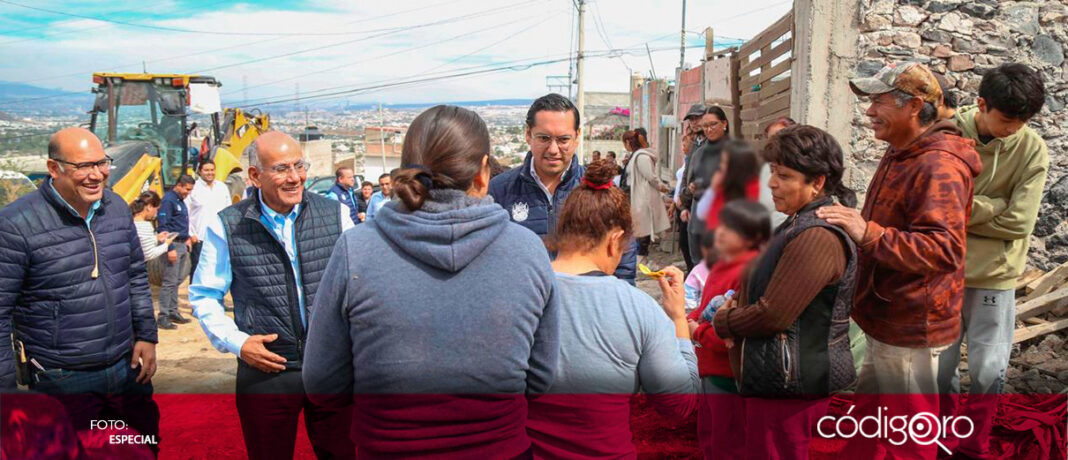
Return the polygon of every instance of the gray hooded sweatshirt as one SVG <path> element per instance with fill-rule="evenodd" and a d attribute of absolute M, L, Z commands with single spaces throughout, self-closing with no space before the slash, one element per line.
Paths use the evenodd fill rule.
<path fill-rule="evenodd" d="M 410 455 L 490 449 L 518 454 L 530 446 L 523 429 L 526 415 L 525 394 L 543 393 L 551 386 L 559 355 L 557 305 L 553 291 L 554 275 L 540 237 L 510 220 L 508 214 L 489 197 L 477 199 L 455 190 L 434 190 L 420 211 L 411 212 L 397 199 L 376 212 L 376 219 L 345 232 L 337 243 L 318 290 L 311 314 L 303 371 L 306 394 L 318 404 L 344 404 L 355 401 L 353 435 L 362 454 Z"/>

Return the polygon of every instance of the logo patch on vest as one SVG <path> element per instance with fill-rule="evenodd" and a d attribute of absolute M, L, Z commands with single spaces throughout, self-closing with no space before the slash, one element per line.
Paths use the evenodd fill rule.
<path fill-rule="evenodd" d="M 512 207 L 511 212 L 511 216 L 514 222 L 520 222 L 525 221 L 528 217 L 529 212 L 529 208 L 527 204 L 523 202 L 516 202 Z"/>

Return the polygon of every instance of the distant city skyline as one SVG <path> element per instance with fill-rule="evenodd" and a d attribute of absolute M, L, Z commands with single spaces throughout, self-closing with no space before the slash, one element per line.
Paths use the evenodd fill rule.
<path fill-rule="evenodd" d="M 532 98 L 547 92 L 546 76 L 568 75 L 568 54 L 573 51 L 573 0 L 506 1 L 489 3 L 472 0 L 424 0 L 404 2 L 335 2 L 319 0 L 232 3 L 206 0 L 165 0 L 147 7 L 139 1 L 14 1 L 0 5 L 4 26 L 0 33 L 0 81 L 24 83 L 43 88 L 87 93 L 93 71 L 201 73 L 223 81 L 222 97 L 227 105 L 282 103 L 297 96 L 308 100 L 398 104 L 418 102 Z M 586 2 L 586 91 L 627 91 L 630 71 L 672 79 L 679 60 L 681 1 L 601 0 Z M 688 0 L 686 61 L 694 65 L 703 55 L 702 29 L 713 26 L 717 44 L 737 43 L 754 35 L 790 10 L 791 1 L 759 0 L 741 3 L 722 0 Z"/>

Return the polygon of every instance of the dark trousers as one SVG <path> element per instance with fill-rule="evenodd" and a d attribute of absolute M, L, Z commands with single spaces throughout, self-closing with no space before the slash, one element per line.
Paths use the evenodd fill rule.
<path fill-rule="evenodd" d="M 34 380 L 29 386 L 31 390 L 47 394 L 57 399 L 64 407 L 75 431 L 90 430 L 90 420 L 123 420 L 131 428 L 143 435 L 152 435 L 159 441 L 159 429 L 160 411 L 152 396 L 154 391 L 151 383 L 143 384 L 135 382 L 141 367 L 130 369 L 130 356 L 125 356 L 115 363 L 105 368 L 90 371 L 55 369 L 35 372 Z M 158 453 L 158 445 L 149 444 L 153 451 Z"/>
<path fill-rule="evenodd" d="M 689 237 L 688 232 L 688 223 L 681 220 L 679 216 L 680 212 L 675 212 L 675 219 L 677 231 L 677 239 L 679 243 L 679 247 L 684 259 L 687 268 L 686 271 L 687 274 L 692 271 L 695 265 L 690 253 Z"/>
<path fill-rule="evenodd" d="M 641 237 L 637 239 L 639 245 L 638 252 L 637 251 L 638 256 L 648 256 L 651 243 L 651 236 L 644 236 L 646 237 Z"/>
<path fill-rule="evenodd" d="M 236 403 L 248 456 L 251 460 L 268 459 L 293 459 L 299 417 L 303 410 L 307 434 L 318 459 L 355 459 L 357 449 L 350 437 L 352 420 L 352 404 L 339 408 L 319 406 L 311 402 L 305 394 L 300 370 L 288 370 L 275 374 L 264 373 L 239 361 L 236 383 Z"/>
<path fill-rule="evenodd" d="M 203 245 L 203 241 L 198 241 L 193 244 L 189 255 L 190 257 L 190 264 L 189 283 L 192 284 L 193 280 L 193 276 L 197 267 Z"/>

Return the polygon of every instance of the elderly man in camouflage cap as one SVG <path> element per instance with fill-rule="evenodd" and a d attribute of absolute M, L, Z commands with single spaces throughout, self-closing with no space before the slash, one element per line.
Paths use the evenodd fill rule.
<path fill-rule="evenodd" d="M 960 336 L 964 283 L 966 227 L 971 213 L 974 177 L 982 170 L 973 141 L 963 138 L 957 125 L 947 120 L 938 121 L 938 108 L 942 102 L 942 92 L 932 72 L 920 63 L 908 62 L 889 65 L 870 78 L 856 78 L 849 83 L 854 93 L 871 101 L 867 112 L 876 138 L 890 143 L 869 186 L 862 212 L 838 205 L 819 209 L 818 216 L 842 228 L 858 243 L 857 285 L 852 317 L 866 333 L 868 346 L 857 384 L 857 395 L 894 394 L 902 400 L 881 397 L 873 402 L 909 416 L 922 412 L 938 413 L 938 357 Z M 909 443 L 897 446 L 881 441 L 877 454 L 888 451 L 897 458 L 933 458 L 936 445 Z M 855 452 L 870 458 L 870 449 Z"/>

